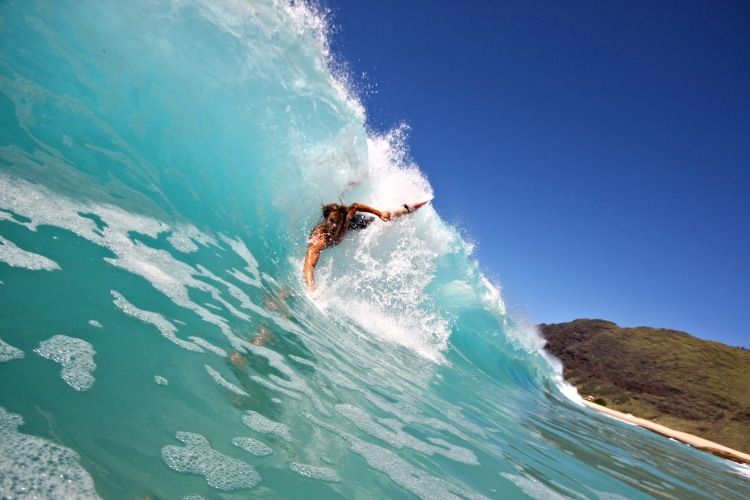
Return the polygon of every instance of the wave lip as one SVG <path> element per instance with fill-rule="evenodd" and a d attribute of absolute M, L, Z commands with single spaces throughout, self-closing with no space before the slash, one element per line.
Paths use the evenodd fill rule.
<path fill-rule="evenodd" d="M 301 274 L 307 235 L 320 219 L 321 202 L 364 203 L 386 211 L 433 198 L 432 186 L 409 155 L 406 125 L 381 134 L 368 130 L 363 106 L 328 45 L 330 12 L 304 2 L 211 0 L 141 0 L 88 3 L 60 1 L 0 5 L 0 235 L 0 288 L 1 369 L 14 384 L 0 384 L 0 398 L 29 422 L 20 435 L 21 417 L 0 409 L 0 447 L 11 442 L 13 450 L 0 454 L 0 468 L 14 473 L 0 479 L 3 494 L 38 485 L 51 497 L 116 497 L 124 492 L 163 498 L 188 498 L 198 490 L 268 491 L 284 497 L 397 496 L 406 490 L 422 498 L 488 498 L 497 494 L 647 498 L 659 493 L 684 498 L 699 490 L 729 497 L 747 486 L 720 464 L 588 413 L 565 397 L 558 367 L 540 352 L 542 342 L 531 322 L 510 319 L 499 289 L 484 277 L 468 243 L 429 205 L 389 223 L 378 221 L 324 253 L 316 271 L 322 301 L 309 300 Z M 59 339 L 45 354 L 75 369 L 87 391 L 59 390 L 58 368 L 37 356 L 20 355 L 51 339 Z"/>

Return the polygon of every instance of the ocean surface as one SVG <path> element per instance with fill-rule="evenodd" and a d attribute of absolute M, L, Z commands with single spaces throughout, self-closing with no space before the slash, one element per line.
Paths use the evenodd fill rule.
<path fill-rule="evenodd" d="M 320 220 L 320 203 L 359 202 L 388 210 L 438 195 L 408 155 L 406 132 L 399 127 L 383 135 L 367 129 L 365 112 L 341 62 L 329 54 L 329 16 L 302 2 L 219 0 L 20 0 L 0 2 L 0 498 L 47 498 L 164 499 L 305 498 L 540 499 L 750 498 L 750 470 L 581 407 L 576 392 L 562 383 L 559 364 L 545 356 L 536 328 L 507 316 L 499 290 L 482 276 L 469 244 L 429 206 L 390 223 L 378 222 L 324 253 L 316 270 L 320 296 L 313 301 L 302 282 L 301 269 L 310 229 Z"/>

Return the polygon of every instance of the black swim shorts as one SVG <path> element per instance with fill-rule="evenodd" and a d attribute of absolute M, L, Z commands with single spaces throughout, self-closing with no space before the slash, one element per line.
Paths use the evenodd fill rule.
<path fill-rule="evenodd" d="M 362 215 L 363 214 L 356 214 L 349 220 L 348 230 L 361 230 L 367 228 L 375 219 L 375 217 Z"/>

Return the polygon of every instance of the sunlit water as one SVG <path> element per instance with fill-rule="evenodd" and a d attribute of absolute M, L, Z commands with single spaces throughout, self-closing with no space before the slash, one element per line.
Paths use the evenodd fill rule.
<path fill-rule="evenodd" d="M 402 130 L 381 136 L 366 133 L 364 112 L 327 52 L 327 19 L 305 5 L 268 1 L 0 1 L 0 492 L 4 498 L 446 498 L 630 499 L 635 498 L 747 498 L 750 494 L 748 469 L 583 409 L 560 381 L 559 368 L 539 351 L 543 342 L 533 328 L 508 319 L 499 292 L 481 276 L 467 243 L 429 207 L 388 224 L 379 221 L 323 255 L 317 270 L 320 298 L 308 297 L 300 277 L 307 236 L 319 217 L 321 201 L 361 202 L 387 209 L 432 197 L 430 184 L 406 156 Z"/>

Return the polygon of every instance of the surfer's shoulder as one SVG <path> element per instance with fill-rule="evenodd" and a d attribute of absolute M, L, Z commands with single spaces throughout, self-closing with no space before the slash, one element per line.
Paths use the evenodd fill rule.
<path fill-rule="evenodd" d="M 314 227 L 310 234 L 308 239 L 308 243 L 312 245 L 321 246 L 325 245 L 328 239 L 328 236 L 325 230 L 325 225 L 321 223 Z"/>

